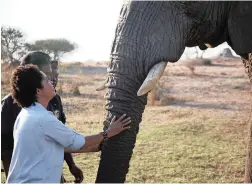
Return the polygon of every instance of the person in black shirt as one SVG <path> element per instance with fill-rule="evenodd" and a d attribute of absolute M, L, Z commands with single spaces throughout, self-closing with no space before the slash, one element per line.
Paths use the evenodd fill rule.
<path fill-rule="evenodd" d="M 2 108 L 1 109 L 1 158 L 3 165 L 6 177 L 7 178 L 13 150 L 14 143 L 13 134 L 13 129 L 16 118 L 21 110 L 21 109 L 14 101 L 14 100 L 10 94 L 2 99 L 1 104 Z M 29 53 L 25 56 L 21 62 L 21 65 L 32 64 L 37 65 L 40 69 L 42 71 L 54 82 L 54 86 L 56 86 L 58 79 L 58 70 L 55 70 L 55 63 L 51 61 L 50 56 L 42 52 L 35 51 Z M 50 101 L 48 105 L 47 110 L 52 111 L 59 120 L 65 124 L 66 120 L 66 117 L 63 111 L 63 108 L 60 96 L 58 94 Z M 83 174 L 81 170 L 76 166 L 72 157 L 71 153 L 64 153 L 64 159 L 66 162 L 72 175 L 75 177 L 75 183 L 79 183 L 83 181 Z M 93 148 L 89 151 L 99 151 L 98 146 L 97 148 Z M 61 183 L 66 182 L 62 174 Z M 54 69 L 52 73 L 52 68 Z"/>

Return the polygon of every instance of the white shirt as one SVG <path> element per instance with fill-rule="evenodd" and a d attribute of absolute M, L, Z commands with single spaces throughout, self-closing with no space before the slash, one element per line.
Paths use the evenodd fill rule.
<path fill-rule="evenodd" d="M 28 108 L 23 108 L 19 114 L 15 122 L 13 136 L 14 134 L 14 147 L 13 154 L 9 170 L 9 174 L 6 183 L 59 183 L 63 167 L 64 153 L 64 148 L 68 148 L 76 150 L 80 149 L 85 143 L 85 137 L 75 132 L 66 126 L 55 117 L 52 112 L 48 111 L 40 103 L 36 103 Z"/>

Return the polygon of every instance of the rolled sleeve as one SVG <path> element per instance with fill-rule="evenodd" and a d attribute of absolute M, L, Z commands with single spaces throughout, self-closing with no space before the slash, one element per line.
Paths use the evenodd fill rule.
<path fill-rule="evenodd" d="M 85 138 L 84 136 L 77 133 L 71 129 L 69 128 L 60 121 L 53 115 L 48 113 L 48 115 L 47 117 L 42 119 L 43 128 L 46 139 L 49 139 L 58 143 L 64 147 L 64 148 L 68 148 L 76 150 L 80 149 L 85 143 Z"/>
<path fill-rule="evenodd" d="M 72 144 L 68 147 L 68 148 L 76 150 L 80 149 L 85 143 L 85 137 L 82 135 L 76 133 L 75 136 L 75 137 Z"/>

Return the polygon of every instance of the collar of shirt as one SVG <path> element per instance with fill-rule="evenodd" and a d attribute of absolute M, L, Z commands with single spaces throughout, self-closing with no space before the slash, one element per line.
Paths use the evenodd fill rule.
<path fill-rule="evenodd" d="M 27 108 L 24 109 L 29 110 L 34 110 L 43 111 L 47 111 L 47 109 L 39 103 L 37 102 L 35 102 L 35 105 L 32 105 Z"/>

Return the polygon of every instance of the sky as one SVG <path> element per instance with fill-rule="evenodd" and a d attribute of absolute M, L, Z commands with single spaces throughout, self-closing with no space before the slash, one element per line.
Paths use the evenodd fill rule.
<path fill-rule="evenodd" d="M 123 0 L 46 0 L 0 0 L 1 4 L 0 9 L 1 25 L 18 28 L 25 33 L 27 42 L 30 42 L 41 39 L 56 38 L 65 38 L 77 44 L 78 48 L 74 51 L 66 55 L 61 59 L 64 61 L 108 61 L 117 23 Z M 228 47 L 227 43 L 213 49 L 209 49 L 204 53 L 203 57 L 214 57 L 220 53 L 223 48 Z M 182 60 L 185 56 L 184 54 L 181 58 Z"/>

